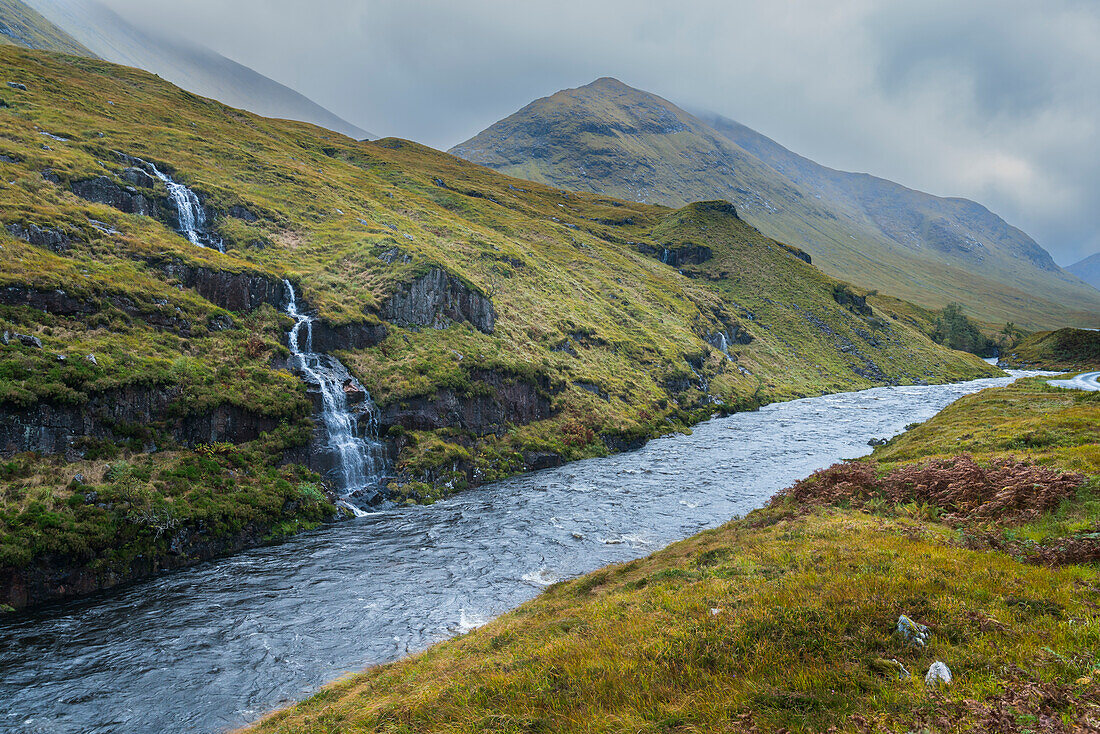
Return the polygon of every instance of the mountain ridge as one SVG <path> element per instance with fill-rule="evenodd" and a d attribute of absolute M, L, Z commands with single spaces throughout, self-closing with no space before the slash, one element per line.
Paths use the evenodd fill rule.
<path fill-rule="evenodd" d="M 1100 251 L 1066 267 L 1067 270 L 1085 282 L 1097 289 L 1100 290 Z"/>
<path fill-rule="evenodd" d="M 852 174 L 825 168 L 738 123 L 711 114 L 706 121 L 653 94 L 633 88 L 614 78 L 602 77 L 591 84 L 542 97 L 451 149 L 451 153 L 512 175 L 562 187 L 676 206 L 690 200 L 721 198 L 731 201 L 742 215 L 769 236 L 808 251 L 825 271 L 868 288 L 881 289 L 933 309 L 958 300 L 989 324 L 1010 321 L 1033 328 L 1070 323 L 1100 325 L 1100 299 L 1078 279 L 1060 269 L 1038 244 L 978 203 L 959 198 L 938 198 L 868 174 Z"/>

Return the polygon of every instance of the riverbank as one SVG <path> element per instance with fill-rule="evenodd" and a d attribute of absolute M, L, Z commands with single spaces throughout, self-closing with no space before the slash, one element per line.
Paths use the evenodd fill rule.
<path fill-rule="evenodd" d="M 554 581 L 575 577 L 608 564 L 626 563 L 766 504 L 775 493 L 838 459 L 869 454 L 868 441 L 895 435 L 969 393 L 1010 382 L 1011 377 L 937 386 L 886 387 L 778 403 L 699 424 L 692 432 L 653 440 L 637 451 L 573 463 L 471 489 L 428 506 L 386 508 L 356 520 L 327 526 L 272 544 L 90 597 L 0 619 L 0 721 L 31 734 L 45 721 L 53 734 L 126 734 L 148 731 L 215 734 L 254 720 L 275 707 L 297 700 L 349 671 L 406 657 L 521 605 Z M 156 670 L 157 686 L 149 686 L 148 671 Z"/>
<path fill-rule="evenodd" d="M 1100 643 L 1098 557 L 1087 555 L 1100 527 L 1100 402 L 1093 395 L 1050 388 L 1038 378 L 963 398 L 924 424 L 881 446 L 863 466 L 870 470 L 870 484 L 838 480 L 840 468 L 825 470 L 746 518 L 694 536 L 640 561 L 613 566 L 548 589 L 543 595 L 463 637 L 328 686 L 314 697 L 255 725 L 259 732 L 412 731 L 823 731 L 935 730 L 970 731 L 1085 731 L 1100 724 L 1100 676 L 1095 651 Z M 1028 478 L 1011 495 L 951 493 L 935 499 L 910 487 L 911 496 L 887 493 L 881 475 L 940 461 L 967 488 L 993 462 L 1008 460 L 1022 462 Z M 911 646 L 893 630 L 900 614 L 930 627 L 927 645 Z M 951 687 L 925 686 L 924 673 L 939 659 L 954 673 Z M 978 473 L 957 456 L 963 450 L 974 454 Z M 1070 557 L 1052 552 L 1059 548 L 1079 551 Z"/>

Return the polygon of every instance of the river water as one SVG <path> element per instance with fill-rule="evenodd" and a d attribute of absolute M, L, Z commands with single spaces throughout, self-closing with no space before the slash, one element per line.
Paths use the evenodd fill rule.
<path fill-rule="evenodd" d="M 0 731 L 86 733 L 215 732 L 256 719 L 270 709 L 304 697 L 341 673 L 393 660 L 470 629 L 536 595 L 547 584 L 612 563 L 630 560 L 763 505 L 771 495 L 822 466 L 869 453 L 868 440 L 896 435 L 909 423 L 925 420 L 964 394 L 1012 381 L 1004 377 L 949 385 L 881 388 L 780 403 L 700 424 L 693 433 L 654 440 L 638 451 L 567 465 L 498 482 L 425 507 L 387 509 L 263 548 L 0 622 Z"/>

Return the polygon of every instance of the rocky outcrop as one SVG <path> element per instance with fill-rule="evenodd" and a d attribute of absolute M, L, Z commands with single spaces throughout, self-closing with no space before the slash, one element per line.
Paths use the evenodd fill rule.
<path fill-rule="evenodd" d="M 713 258 L 713 252 L 710 248 L 700 245 L 686 244 L 677 246 L 673 245 L 668 245 L 662 248 L 654 247 L 650 245 L 643 244 L 638 247 L 639 251 L 648 256 L 657 258 L 663 263 L 675 268 L 679 268 L 689 265 L 699 265 Z"/>
<path fill-rule="evenodd" d="M 362 322 L 333 326 L 321 321 L 315 321 L 312 328 L 313 334 L 313 350 L 324 353 L 341 350 L 350 350 L 363 349 L 375 346 L 385 339 L 388 331 L 384 323 L 376 322 Z"/>
<path fill-rule="evenodd" d="M 289 296 L 282 281 L 257 272 L 232 272 L 186 264 L 177 260 L 155 264 L 167 276 L 194 290 L 210 302 L 228 311 L 248 312 L 266 303 L 282 310 Z"/>
<path fill-rule="evenodd" d="M 53 314 L 67 316 L 92 314 L 98 310 L 96 304 L 73 297 L 63 290 L 40 290 L 32 288 L 19 286 L 7 286 L 0 289 L 0 305 L 13 306 L 25 306 Z"/>
<path fill-rule="evenodd" d="M 841 284 L 833 287 L 833 298 L 840 305 L 857 314 L 865 316 L 871 316 L 873 312 L 871 308 L 867 303 L 867 298 L 854 292 L 845 285 Z"/>
<path fill-rule="evenodd" d="M 478 369 L 471 372 L 470 378 L 479 383 L 483 389 L 463 395 L 451 389 L 443 389 L 430 396 L 417 397 L 382 407 L 379 421 L 384 428 L 397 425 L 411 430 L 433 430 L 448 427 L 457 427 L 478 435 L 484 435 L 504 430 L 509 425 L 520 425 L 548 418 L 553 415 L 552 394 L 560 390 L 552 388 L 547 381 L 533 382 L 501 371 Z"/>
<path fill-rule="evenodd" d="M 414 327 L 447 328 L 451 323 L 465 321 L 484 333 L 493 333 L 496 317 L 495 308 L 490 298 L 477 291 L 455 276 L 440 268 L 433 268 L 425 274 L 408 283 L 404 284 L 383 303 L 380 312 L 382 318 L 399 326 Z"/>
<path fill-rule="evenodd" d="M 127 213 L 148 216 L 154 216 L 157 210 L 155 203 L 148 197 L 143 194 L 132 189 L 124 189 L 107 176 L 100 176 L 95 178 L 72 182 L 71 189 L 75 195 L 89 201 L 108 205 Z"/>
<path fill-rule="evenodd" d="M 753 340 L 752 334 L 750 334 L 739 325 L 732 323 L 723 323 L 723 329 L 708 333 L 704 337 L 705 341 L 718 350 L 728 354 L 729 347 L 736 344 L 743 345 L 750 344 Z"/>
<path fill-rule="evenodd" d="M 124 568 L 113 568 L 107 563 L 96 568 L 90 567 L 81 559 L 55 555 L 39 556 L 31 565 L 24 567 L 0 567 L 0 604 L 19 609 L 40 605 L 44 603 L 82 596 L 154 575 L 159 572 L 186 567 L 268 543 L 271 530 L 285 519 L 294 519 L 299 506 L 296 502 L 287 502 L 280 513 L 264 522 L 251 522 L 237 532 L 222 535 L 201 523 L 184 525 L 169 529 L 162 541 L 166 546 L 166 551 L 140 555 L 128 562 Z M 328 521 L 337 520 L 338 516 L 332 515 Z"/>
<path fill-rule="evenodd" d="M 170 408 L 180 394 L 179 388 L 160 388 L 140 386 L 130 386 L 93 395 L 85 404 L 73 405 L 39 402 L 28 408 L 0 403 L 0 454 L 7 455 L 29 451 L 51 454 L 63 454 L 72 459 L 81 458 L 83 439 L 119 440 L 119 432 L 136 425 L 162 432 L 180 444 L 187 446 L 225 441 L 236 443 L 253 440 L 278 426 L 279 420 L 249 412 L 235 406 L 223 404 L 203 413 L 178 419 L 171 417 Z"/>
<path fill-rule="evenodd" d="M 23 240 L 33 245 L 48 249 L 58 254 L 64 254 L 69 248 L 71 240 L 68 234 L 60 229 L 43 228 L 33 223 L 25 224 L 14 223 L 7 225 L 6 230 L 14 237 Z"/>

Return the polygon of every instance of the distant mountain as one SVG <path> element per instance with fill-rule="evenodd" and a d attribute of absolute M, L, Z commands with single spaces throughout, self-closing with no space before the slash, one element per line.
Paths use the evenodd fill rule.
<path fill-rule="evenodd" d="M 453 154 L 515 176 L 560 187 L 679 207 L 690 201 L 722 198 L 735 204 L 739 213 L 769 236 L 810 252 L 818 265 L 833 275 L 935 308 L 957 300 L 979 319 L 995 323 L 1013 321 L 1030 329 L 1068 325 L 1100 326 L 1100 294 L 1054 264 L 1049 254 L 1032 239 L 980 205 L 965 199 L 935 197 L 877 177 L 831 170 L 794 153 L 743 125 L 714 115 L 694 116 L 664 99 L 607 77 L 540 99 L 451 150 Z"/>
<path fill-rule="evenodd" d="M 0 0 L 0 45 L 13 45 L 36 50 L 46 50 L 78 56 L 95 57 L 93 53 L 69 35 L 34 10 L 18 0 Z"/>
<path fill-rule="evenodd" d="M 106 60 L 151 71 L 187 90 L 264 116 L 309 122 L 356 139 L 374 138 L 372 134 L 341 118 L 299 93 L 253 70 L 202 46 L 139 28 L 95 0 L 28 0 L 27 3 L 88 51 Z M 24 6 L 17 0 L 2 0 L 5 6 Z M 0 20 L 8 13 L 0 11 Z"/>
<path fill-rule="evenodd" d="M 1066 268 L 1069 272 L 1095 288 L 1100 289 L 1100 251 Z"/>

